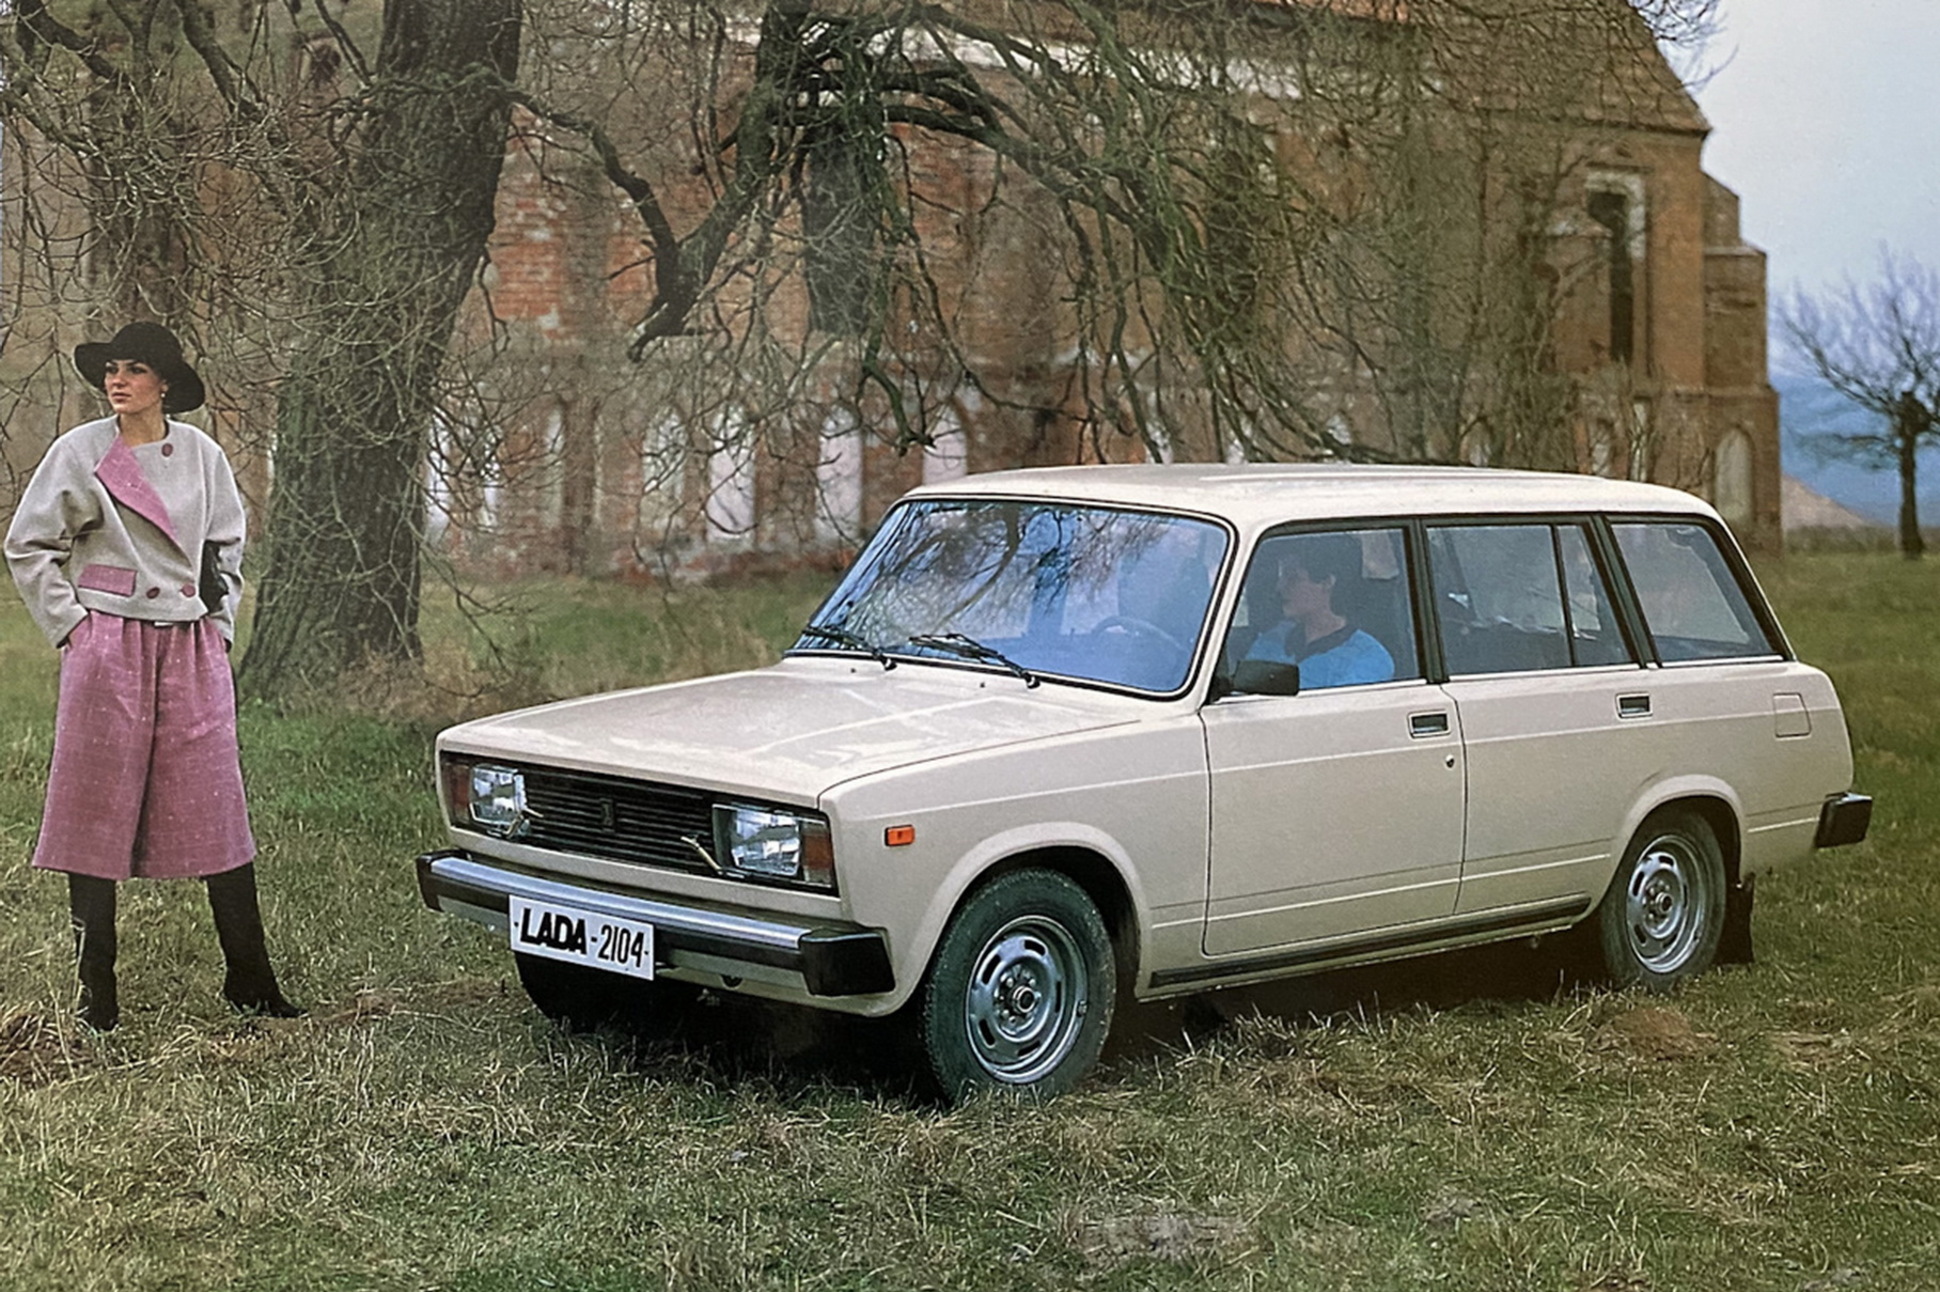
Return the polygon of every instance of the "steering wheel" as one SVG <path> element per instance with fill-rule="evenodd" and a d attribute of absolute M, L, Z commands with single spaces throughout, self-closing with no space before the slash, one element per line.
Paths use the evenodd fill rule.
<path fill-rule="evenodd" d="M 1095 634 L 1102 634 L 1115 629 L 1122 629 L 1136 636 L 1155 638 L 1174 649 L 1183 652 L 1187 647 L 1165 629 L 1146 619 L 1125 615 L 1112 615 L 1098 622 L 1091 631 Z"/>

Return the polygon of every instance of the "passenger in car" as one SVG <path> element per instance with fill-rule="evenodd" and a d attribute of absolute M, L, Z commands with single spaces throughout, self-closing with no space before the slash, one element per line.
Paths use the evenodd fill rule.
<path fill-rule="evenodd" d="M 1298 664 L 1302 691 L 1393 680 L 1396 669 L 1391 655 L 1377 639 L 1351 622 L 1337 607 L 1336 596 L 1362 579 L 1362 547 L 1356 536 L 1345 534 L 1315 534 L 1292 537 L 1278 544 L 1277 586 L 1284 622 L 1267 628 L 1254 639 L 1244 658 Z"/>

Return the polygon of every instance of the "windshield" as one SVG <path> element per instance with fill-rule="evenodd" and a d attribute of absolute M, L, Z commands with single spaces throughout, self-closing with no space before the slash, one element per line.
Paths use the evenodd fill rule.
<path fill-rule="evenodd" d="M 1174 692 L 1185 684 L 1230 539 L 1220 525 L 1194 518 L 1066 504 L 987 499 L 922 501 L 897 507 L 793 648 L 797 651 L 884 651 L 893 656 L 1005 669 L 1024 675 L 1092 681 L 1156 692 Z"/>

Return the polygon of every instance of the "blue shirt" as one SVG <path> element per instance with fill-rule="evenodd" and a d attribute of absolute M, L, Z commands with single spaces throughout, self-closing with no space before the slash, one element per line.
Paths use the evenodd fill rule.
<path fill-rule="evenodd" d="M 1305 690 L 1393 681 L 1395 669 L 1391 655 L 1372 635 L 1350 626 L 1304 645 L 1305 653 L 1290 644 L 1299 626 L 1289 624 L 1260 634 L 1250 647 L 1245 658 L 1297 664 L 1300 669 L 1300 687 Z"/>

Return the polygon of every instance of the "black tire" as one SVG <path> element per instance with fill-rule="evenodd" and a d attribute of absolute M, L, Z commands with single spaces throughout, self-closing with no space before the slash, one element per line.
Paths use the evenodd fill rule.
<path fill-rule="evenodd" d="M 538 956 L 514 952 L 519 980 L 535 1007 L 568 1033 L 588 1033 L 608 1028 L 636 1032 L 673 1030 L 699 994 L 690 984 L 656 980 L 651 982 Z"/>
<path fill-rule="evenodd" d="M 932 1081 L 945 1098 L 955 1102 L 979 1091 L 994 1090 L 1044 1098 L 1072 1089 L 1096 1061 L 1108 1032 L 1117 989 L 1114 949 L 1097 907 L 1076 883 L 1059 873 L 1025 869 L 1003 875 L 974 892 L 947 927 L 915 1003 L 918 1040 Z"/>
<path fill-rule="evenodd" d="M 1702 815 L 1688 808 L 1667 808 L 1652 814 L 1634 836 L 1592 920 L 1604 970 L 1613 985 L 1664 992 L 1706 970 L 1716 957 L 1726 918 L 1726 872 L 1716 834 Z"/>

